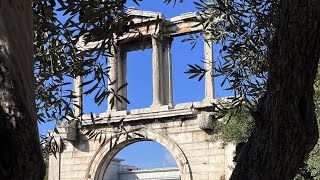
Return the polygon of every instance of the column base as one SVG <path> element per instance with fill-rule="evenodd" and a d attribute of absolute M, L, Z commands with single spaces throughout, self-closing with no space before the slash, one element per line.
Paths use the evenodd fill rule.
<path fill-rule="evenodd" d="M 211 103 L 215 100 L 214 99 L 213 97 L 207 97 L 203 99 L 202 102 L 207 103 Z"/>
<path fill-rule="evenodd" d="M 172 109 L 167 105 L 161 105 L 155 104 L 154 106 L 154 104 L 150 106 L 150 111 L 153 112 L 157 112 L 166 111 L 170 109 Z"/>
<path fill-rule="evenodd" d="M 149 107 L 152 108 L 154 107 L 154 108 L 162 106 L 163 105 L 159 102 L 161 101 L 157 102 L 153 102 L 151 106 Z"/>
<path fill-rule="evenodd" d="M 110 115 L 113 116 L 123 116 L 128 115 L 128 111 L 126 110 L 116 110 L 118 111 L 111 109 L 113 110 L 107 110 L 107 112 L 99 114 L 102 116 L 107 117 Z"/>

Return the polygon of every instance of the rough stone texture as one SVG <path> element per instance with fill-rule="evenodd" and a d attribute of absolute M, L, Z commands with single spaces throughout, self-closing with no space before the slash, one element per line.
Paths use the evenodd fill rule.
<path fill-rule="evenodd" d="M 210 129 L 212 129 L 213 121 L 212 116 L 209 114 L 199 114 L 198 117 L 199 124 L 199 128 L 203 130 Z"/>

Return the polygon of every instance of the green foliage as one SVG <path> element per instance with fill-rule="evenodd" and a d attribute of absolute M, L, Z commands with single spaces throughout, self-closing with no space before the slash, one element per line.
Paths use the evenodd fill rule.
<path fill-rule="evenodd" d="M 237 144 L 241 142 L 246 142 L 249 137 L 251 132 L 254 127 L 254 121 L 250 114 L 250 113 L 247 107 L 236 109 L 226 109 L 227 113 L 222 120 L 216 121 L 213 123 L 214 131 L 218 136 L 218 138 L 231 143 Z M 320 138 L 318 143 L 311 152 L 308 157 L 305 161 L 301 166 L 295 179 L 296 180 L 320 180 Z M 318 123 L 318 127 L 320 124 L 320 73 L 318 73 L 317 78 L 315 84 L 315 95 L 314 100 L 315 104 Z M 222 108 L 219 112 L 223 111 Z"/>
<path fill-rule="evenodd" d="M 230 118 L 223 118 L 223 120 L 221 120 L 215 121 L 213 126 L 214 128 L 215 133 L 217 133 L 219 138 L 227 142 L 231 142 L 236 144 L 240 142 L 246 142 L 248 138 L 249 137 L 254 124 L 253 120 L 250 115 L 248 110 L 241 110 L 243 111 L 236 113 L 238 114 L 232 115 L 228 114 Z"/>
<path fill-rule="evenodd" d="M 252 118 L 248 109 L 244 108 L 240 108 L 239 110 L 235 109 L 229 110 L 224 110 L 228 112 L 224 118 L 220 121 L 215 121 L 213 125 L 215 133 L 217 133 L 219 138 L 227 142 L 231 142 L 237 144 L 240 142 L 246 142 L 250 135 L 252 128 L 254 128 L 254 122 Z M 320 138 L 318 143 L 311 152 L 308 157 L 299 170 L 295 180 L 320 180 Z M 314 99 L 318 123 L 318 127 L 320 124 L 320 71 L 319 71 L 314 85 L 315 91 L 315 95 Z"/>
<path fill-rule="evenodd" d="M 314 180 L 314 177 L 313 177 L 308 169 L 307 165 L 308 166 L 305 162 L 301 165 L 303 166 L 298 170 L 297 176 L 296 174 L 295 180 Z"/>
<path fill-rule="evenodd" d="M 95 103 L 99 105 L 111 95 L 112 97 L 109 103 L 113 106 L 115 101 L 130 103 L 129 101 L 118 93 L 122 89 L 128 84 L 119 85 L 118 89 L 108 89 L 108 85 L 114 84 L 116 80 L 110 81 L 109 75 L 110 67 L 107 58 L 114 56 L 119 38 L 130 30 L 135 30 L 134 25 L 127 13 L 126 0 L 76 0 L 72 1 L 68 0 L 34 0 L 32 4 L 34 15 L 34 53 L 35 67 L 34 74 L 36 81 L 36 104 L 39 122 L 70 120 L 77 118 L 82 119 L 74 116 L 72 107 L 75 96 L 72 84 L 73 79 L 79 76 L 91 78 L 79 86 L 87 86 L 89 89 L 82 94 L 86 95 L 95 93 L 94 98 Z M 51 137 L 41 136 L 44 151 L 55 154 L 60 148 Z M 89 48 L 85 47 L 91 42 L 98 42 Z M 165 3 L 176 2 L 176 0 L 164 0 Z M 133 0 L 137 4 L 142 0 Z M 99 133 L 94 131 L 95 135 Z"/>
<path fill-rule="evenodd" d="M 319 139 L 317 144 L 314 148 L 310 153 L 308 157 L 305 161 L 303 165 L 299 170 L 299 172 L 296 178 L 294 179 L 299 180 L 320 180 L 320 137 Z M 320 76 L 319 67 L 318 69 L 318 73 L 315 82 L 314 86 L 315 92 L 314 100 L 315 104 L 315 111 L 317 116 L 318 126 L 319 128 L 320 122 Z M 320 136 L 320 132 L 319 135 Z"/>
<path fill-rule="evenodd" d="M 33 1 L 34 19 L 34 51 L 36 88 L 36 98 L 38 113 L 38 118 L 40 122 L 44 122 L 52 120 L 60 121 L 69 117 L 74 118 L 72 107 L 72 100 L 75 96 L 70 82 L 76 77 L 80 75 L 84 77 L 92 77 L 92 80 L 82 84 L 91 88 L 83 94 L 89 94 L 96 90 L 95 101 L 99 104 L 109 95 L 113 93 L 107 90 L 109 66 L 108 67 L 107 57 L 113 56 L 111 49 L 117 44 L 117 38 L 128 31 L 130 24 L 126 12 L 125 1 L 119 0 L 94 0 L 90 1 L 84 0 L 73 1 L 65 0 L 36 0 Z M 83 48 L 89 42 L 100 42 L 99 45 L 89 48 Z"/>
<path fill-rule="evenodd" d="M 307 161 L 307 168 L 308 170 L 314 178 L 316 180 L 320 180 L 320 142 L 318 142 L 318 143 L 311 153 L 310 153 L 308 158 Z"/>
<path fill-rule="evenodd" d="M 200 2 L 193 2 L 199 10 L 198 17 L 199 24 L 203 26 L 205 30 L 202 34 L 203 38 L 213 40 L 222 46 L 216 46 L 219 54 L 215 61 L 215 76 L 222 76 L 224 79 L 220 85 L 226 87 L 225 90 L 230 91 L 234 94 L 232 101 L 236 104 L 245 104 L 249 105 L 256 104 L 258 99 L 262 96 L 266 89 L 266 81 L 268 76 L 267 71 L 268 67 L 267 58 L 268 49 L 267 46 L 274 32 L 274 28 L 276 9 L 276 1 L 260 0 L 250 0 L 236 1 L 228 0 L 224 1 L 218 0 L 200 0 Z M 195 65 L 185 73 L 191 73 L 191 77 L 200 76 L 209 70 L 194 69 Z M 230 106 L 224 108 L 230 108 L 230 112 L 234 107 Z M 193 42 L 195 38 L 188 38 Z M 225 114 L 227 115 L 227 110 Z"/>
<path fill-rule="evenodd" d="M 318 180 L 320 180 L 320 139 L 319 139 L 317 144 L 314 148 L 309 155 L 308 159 L 306 161 L 306 165 L 305 169 L 307 169 L 313 177 L 313 179 Z M 319 70 L 318 68 L 318 72 L 314 87 L 315 91 L 315 95 L 314 99 L 315 105 L 315 111 L 317 116 L 318 124 L 318 128 L 320 125 L 320 75 Z M 320 132 L 319 135 L 320 137 Z"/>

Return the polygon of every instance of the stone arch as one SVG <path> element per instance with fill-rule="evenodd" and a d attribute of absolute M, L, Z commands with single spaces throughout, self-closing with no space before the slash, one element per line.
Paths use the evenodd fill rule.
<path fill-rule="evenodd" d="M 177 163 L 180 173 L 182 180 L 192 180 L 192 176 L 189 164 L 187 159 L 181 148 L 171 138 L 166 135 L 157 132 L 153 130 L 148 128 L 148 129 L 139 130 L 130 132 L 130 135 L 137 136 L 130 139 L 128 139 L 124 136 L 120 137 L 117 144 L 110 149 L 110 140 L 111 138 L 106 141 L 96 152 L 92 158 L 89 164 L 86 174 L 86 180 L 100 180 L 103 176 L 106 169 L 113 157 L 120 151 L 127 146 L 133 143 L 141 141 L 154 141 L 159 143 L 165 147 L 172 155 L 175 159 Z M 112 138 L 115 139 L 115 137 Z"/>

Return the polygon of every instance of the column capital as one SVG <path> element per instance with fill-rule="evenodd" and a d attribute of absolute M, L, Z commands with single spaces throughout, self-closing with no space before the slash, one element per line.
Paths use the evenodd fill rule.
<path fill-rule="evenodd" d="M 212 33 L 208 32 L 204 32 L 203 36 L 204 40 L 208 42 L 209 41 L 213 41 L 213 37 Z"/>
<path fill-rule="evenodd" d="M 166 37 L 164 38 L 163 39 L 163 43 L 165 46 L 169 46 L 166 48 L 169 48 L 170 50 L 173 40 L 173 38 L 171 37 Z"/>
<path fill-rule="evenodd" d="M 151 36 L 152 40 L 157 40 L 155 41 L 159 42 L 164 40 L 164 38 L 163 34 L 159 33 L 153 33 Z"/>

